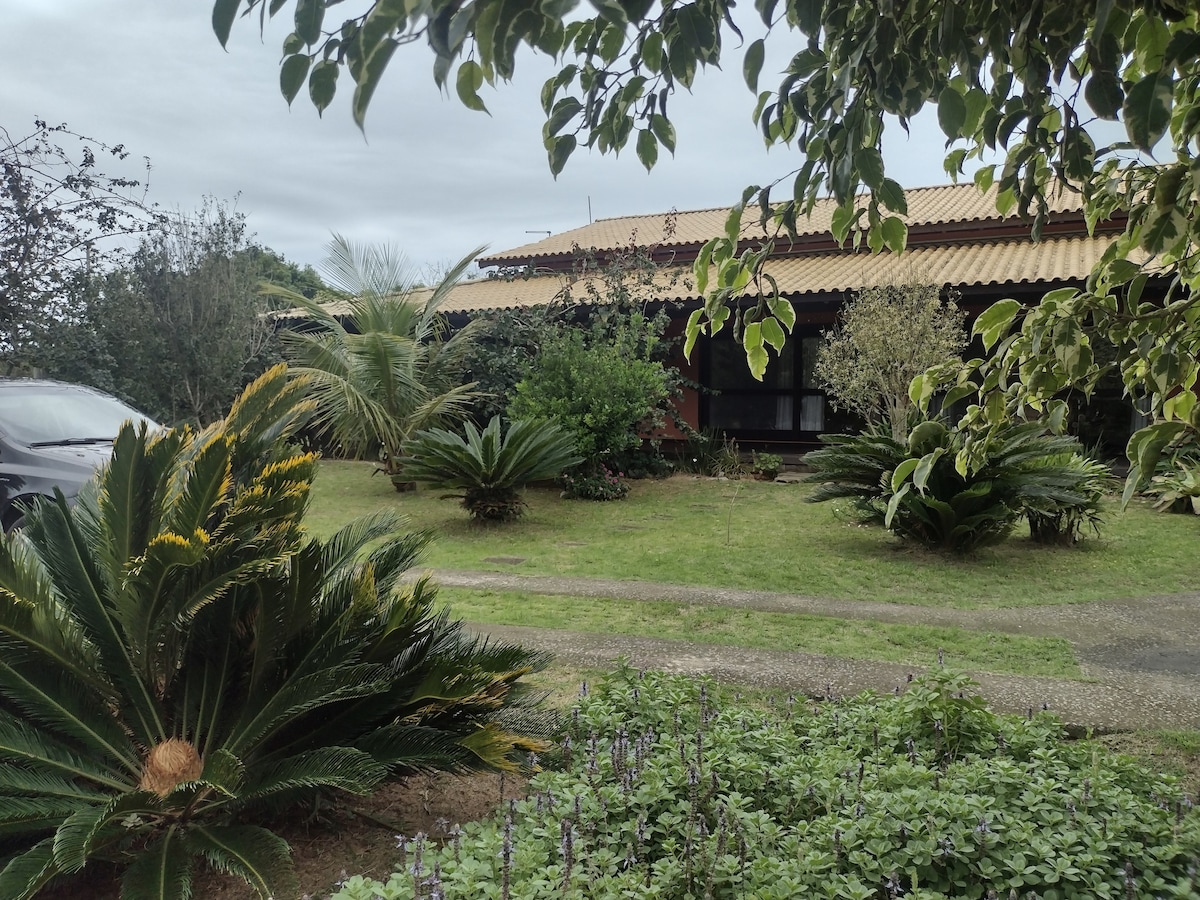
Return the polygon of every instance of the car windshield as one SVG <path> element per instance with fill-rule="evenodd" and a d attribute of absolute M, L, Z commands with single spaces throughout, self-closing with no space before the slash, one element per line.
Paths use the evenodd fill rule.
<path fill-rule="evenodd" d="M 23 385 L 18 388 L 0 389 L 0 429 L 15 441 L 26 445 L 63 443 L 88 440 L 107 441 L 115 438 L 122 423 L 127 420 L 146 421 L 153 427 L 158 427 L 143 414 L 118 400 L 103 394 L 69 385 Z"/>

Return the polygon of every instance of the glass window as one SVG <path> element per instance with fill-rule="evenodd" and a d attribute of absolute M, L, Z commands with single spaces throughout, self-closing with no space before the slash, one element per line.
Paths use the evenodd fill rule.
<path fill-rule="evenodd" d="M 794 405 L 793 397 L 788 395 L 731 393 L 727 392 L 709 398 L 709 425 L 718 429 L 757 431 L 790 431 L 794 429 L 793 409 Z"/>
<path fill-rule="evenodd" d="M 736 433 L 756 433 L 759 439 L 824 432 L 828 426 L 826 400 L 814 375 L 816 355 L 823 339 L 820 335 L 790 335 L 782 353 L 777 358 L 773 351 L 763 381 L 756 381 L 747 368 L 744 349 L 727 332 L 708 342 L 706 384 L 719 393 L 704 398 L 705 410 L 704 425 Z"/>
<path fill-rule="evenodd" d="M 825 397 L 821 394 L 806 394 L 801 397 L 800 431 L 823 432 L 825 428 Z"/>
<path fill-rule="evenodd" d="M 815 378 L 815 366 L 818 351 L 824 339 L 820 336 L 806 336 L 799 339 L 801 347 L 801 380 L 800 387 L 807 389 L 821 389 Z"/>
<path fill-rule="evenodd" d="M 710 386 L 721 391 L 734 390 L 792 389 L 794 385 L 794 341 L 790 340 L 786 343 L 782 354 L 777 357 L 773 349 L 768 349 L 770 359 L 762 382 L 757 381 L 749 371 L 744 348 L 727 336 L 721 336 L 708 342 L 710 349 Z"/>

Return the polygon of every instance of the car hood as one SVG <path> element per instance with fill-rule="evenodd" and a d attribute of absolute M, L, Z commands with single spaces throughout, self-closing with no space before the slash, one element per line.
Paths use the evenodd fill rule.
<path fill-rule="evenodd" d="M 113 455 L 113 444 L 108 442 L 94 444 L 59 446 L 48 446 L 29 448 L 28 452 L 49 460 L 53 460 L 59 465 L 84 469 L 94 469 L 108 462 Z"/>

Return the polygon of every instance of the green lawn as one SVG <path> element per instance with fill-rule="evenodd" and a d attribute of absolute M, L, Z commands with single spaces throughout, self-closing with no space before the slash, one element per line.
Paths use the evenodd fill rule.
<path fill-rule="evenodd" d="M 701 606 L 662 602 L 645 602 L 441 588 L 437 598 L 448 605 L 454 616 L 474 623 L 528 626 L 584 632 L 654 636 L 658 638 L 761 649 L 807 652 L 850 659 L 866 659 L 922 666 L 932 664 L 943 649 L 947 665 L 966 670 L 1079 679 L 1081 673 L 1068 640 L 1019 636 L 931 626 L 893 624 L 792 613 L 763 612 L 717 606 Z"/>
<path fill-rule="evenodd" d="M 1193 589 L 1200 518 L 1162 514 L 1136 504 L 1122 513 L 1113 505 L 1111 520 L 1100 536 L 1073 548 L 1046 548 L 1017 537 L 968 559 L 948 559 L 905 546 L 881 530 L 854 525 L 830 504 L 805 504 L 808 486 L 743 481 L 721 482 L 679 476 L 663 481 L 636 481 L 627 500 L 608 503 L 562 500 L 553 489 L 528 490 L 529 509 L 520 522 L 484 527 L 471 522 L 455 501 L 430 490 L 397 495 L 383 477 L 370 477 L 371 464 L 325 461 L 315 485 L 309 526 L 323 536 L 354 516 L 387 507 L 406 514 L 414 527 L 430 529 L 437 535 L 426 564 L 441 568 L 597 577 L 781 591 L 827 597 L 968 608 L 991 606 L 1010 607 L 1075 603 Z M 486 562 L 489 557 L 521 557 L 519 565 Z"/>

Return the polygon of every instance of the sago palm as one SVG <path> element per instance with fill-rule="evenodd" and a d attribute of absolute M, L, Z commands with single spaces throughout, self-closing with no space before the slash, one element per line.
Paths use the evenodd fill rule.
<path fill-rule="evenodd" d="M 841 498 L 851 499 L 864 519 L 882 525 L 902 538 L 914 540 L 932 549 L 967 552 L 1004 540 L 1023 514 L 1029 518 L 1036 539 L 1045 539 L 1052 529 L 1067 542 L 1076 540 L 1084 523 L 1096 529 L 1100 522 L 1099 502 L 1105 468 L 1078 456 L 1078 442 L 1072 437 L 1049 434 L 1042 423 L 1000 424 L 986 434 L 985 464 L 964 474 L 956 468 L 956 458 L 968 438 L 978 439 L 937 419 L 916 424 L 906 442 L 896 441 L 882 426 L 871 426 L 861 435 L 822 435 L 823 448 L 804 456 L 814 473 L 807 480 L 821 482 L 807 500 L 817 502 Z"/>
<path fill-rule="evenodd" d="M 252 819 L 255 809 L 288 805 L 332 789 L 365 795 L 391 773 L 436 768 L 511 767 L 533 747 L 538 723 L 519 677 L 543 664 L 543 657 L 512 646 L 487 646 L 432 609 L 434 591 L 428 581 L 402 582 L 427 538 L 400 532 L 396 517 L 381 514 L 349 525 L 326 542 L 305 541 L 302 520 L 317 460 L 284 444 L 312 409 L 281 365 L 250 387 L 225 420 L 197 434 L 184 430 L 153 435 L 126 424 L 116 440 L 112 462 L 72 508 L 60 497 L 31 514 L 27 527 L 0 544 L 0 899 L 30 898 L 55 878 L 80 872 L 96 859 L 125 865 L 124 898 L 188 898 L 196 859 L 245 879 L 261 897 L 297 896 L 288 845 Z"/>
<path fill-rule="evenodd" d="M 419 433 L 409 444 L 409 455 L 403 460 L 406 477 L 445 488 L 462 490 L 462 505 L 475 519 L 505 521 L 517 518 L 525 507 L 519 491 L 529 482 L 553 477 L 584 460 L 576 454 L 573 435 L 554 424 L 520 420 L 512 422 L 504 433 L 499 416 L 494 416 L 482 432 L 468 421 L 463 436 L 444 429 L 433 429 Z"/>
<path fill-rule="evenodd" d="M 461 382 L 474 329 L 468 327 L 447 338 L 438 311 L 482 247 L 465 256 L 433 289 L 417 289 L 403 257 L 390 247 L 357 247 L 336 235 L 321 272 L 347 304 L 345 317 L 332 316 L 320 302 L 281 291 L 309 316 L 308 329 L 284 331 L 282 337 L 285 353 L 297 373 L 310 378 L 312 395 L 318 403 L 313 424 L 355 455 L 379 451 L 387 474 L 398 477 L 405 443 L 417 431 L 463 417 L 478 394 L 473 385 Z"/>

